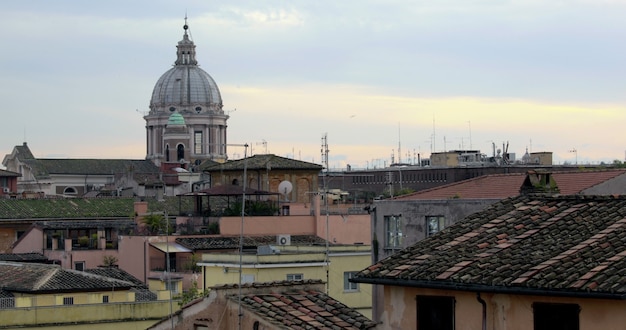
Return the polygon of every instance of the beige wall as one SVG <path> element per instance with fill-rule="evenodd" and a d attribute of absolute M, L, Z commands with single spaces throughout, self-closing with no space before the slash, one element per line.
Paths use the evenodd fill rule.
<path fill-rule="evenodd" d="M 533 328 L 533 309 L 532 304 L 536 302 L 549 303 L 561 303 L 578 304 L 581 310 L 579 315 L 580 329 L 595 329 L 614 330 L 623 329 L 626 322 L 626 302 L 622 300 L 608 300 L 584 298 L 568 298 L 525 295 L 513 295 L 481 293 L 481 298 L 487 302 L 487 329 L 527 330 Z M 455 296 L 455 322 L 457 329 L 472 330 L 482 330 L 482 305 L 478 302 L 476 292 L 467 292 L 385 286 L 384 293 L 384 311 L 379 329 L 405 330 L 410 329 L 416 329 L 416 303 L 415 296 L 420 295 Z"/>

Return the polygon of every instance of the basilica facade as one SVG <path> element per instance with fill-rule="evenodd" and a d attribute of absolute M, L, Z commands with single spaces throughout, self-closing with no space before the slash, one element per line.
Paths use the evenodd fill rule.
<path fill-rule="evenodd" d="M 177 44 L 177 57 L 173 67 L 165 72 L 157 81 L 152 94 L 149 113 L 145 116 L 147 147 L 146 159 L 150 160 L 160 167 L 176 164 L 184 169 L 190 169 L 206 160 L 224 162 L 227 158 L 227 121 L 229 117 L 224 111 L 221 95 L 217 84 L 209 74 L 199 67 L 196 58 L 195 44 L 190 38 L 188 31 L 189 27 L 185 21 L 183 39 Z"/>

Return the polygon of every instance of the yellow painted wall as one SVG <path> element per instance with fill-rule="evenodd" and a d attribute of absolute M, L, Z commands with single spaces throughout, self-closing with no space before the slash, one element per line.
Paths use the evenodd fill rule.
<path fill-rule="evenodd" d="M 292 253 L 298 249 L 306 249 L 306 247 L 290 246 L 282 246 L 283 252 L 291 252 L 286 254 L 263 256 L 245 255 L 242 275 L 254 275 L 254 282 L 263 282 L 282 281 L 287 279 L 287 274 L 303 274 L 304 280 L 317 279 L 329 283 L 328 291 L 329 295 L 350 307 L 354 308 L 367 317 L 371 319 L 372 292 L 371 285 L 360 283 L 358 291 L 344 291 L 344 272 L 359 271 L 371 265 L 370 246 L 348 247 L 337 247 L 337 252 L 343 255 L 335 255 L 331 253 L 327 279 L 326 267 L 322 265 L 307 267 L 297 265 L 298 262 L 314 262 L 323 263 L 325 259 L 324 247 L 309 247 L 318 250 L 311 253 Z M 227 284 L 239 284 L 239 278 L 238 255 L 230 254 L 204 254 L 202 260 L 206 263 L 217 260 L 222 263 L 230 263 L 232 267 L 203 266 L 203 274 L 206 289 L 212 286 Z M 293 263 L 295 267 L 261 268 L 265 265 L 277 264 L 278 263 L 286 264 Z M 360 255 L 348 255 L 350 250 L 361 249 Z M 259 268 L 247 268 L 252 264 L 257 264 Z"/>
<path fill-rule="evenodd" d="M 15 307 L 21 308 L 26 307 L 62 306 L 65 297 L 73 297 L 73 305 L 94 304 L 99 304 L 103 302 L 103 296 L 109 296 L 109 303 L 114 303 L 119 302 L 123 303 L 130 302 L 135 302 L 135 293 L 130 291 L 104 291 L 106 292 L 83 293 L 51 294 L 28 295 L 26 294 L 15 294 Z"/>
<path fill-rule="evenodd" d="M 125 303 L 121 304 L 117 303 L 81 305 L 26 308 L 0 309 L 0 327 L 39 325 L 51 324 L 50 325 L 86 323 L 111 322 L 115 323 L 115 327 L 122 329 L 133 329 L 135 321 L 128 323 L 129 327 L 125 327 L 125 323 L 120 323 L 120 320 L 137 321 L 153 320 L 151 324 L 155 323 L 159 319 L 170 314 L 170 305 L 169 301 L 155 301 L 157 302 Z M 173 303 L 172 308 L 174 312 L 178 309 L 178 305 Z M 111 326 L 109 323 L 109 330 Z M 88 329 L 95 329 L 91 327 Z"/>
<path fill-rule="evenodd" d="M 371 257 L 368 253 L 367 255 L 347 256 L 335 256 L 331 255 L 330 259 L 331 265 L 329 269 L 329 295 L 350 307 L 355 308 L 365 316 L 371 319 L 372 315 L 372 286 L 369 284 L 358 283 L 358 291 L 344 291 L 344 272 L 355 272 L 366 268 L 371 265 Z"/>

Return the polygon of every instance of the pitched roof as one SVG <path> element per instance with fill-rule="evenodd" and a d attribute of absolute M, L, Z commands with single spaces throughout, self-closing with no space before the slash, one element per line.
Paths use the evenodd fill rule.
<path fill-rule="evenodd" d="M 49 262 L 49 259 L 41 253 L 21 253 L 17 254 L 11 253 L 0 253 L 0 261 L 4 261 L 27 262 L 35 262 L 44 263 Z"/>
<path fill-rule="evenodd" d="M 239 249 L 239 236 L 216 236 L 214 237 L 197 237 L 177 238 L 176 242 L 190 249 L 195 250 L 232 249 Z M 245 247 L 251 248 L 266 245 L 276 244 L 277 237 L 274 235 L 266 235 L 264 236 L 245 236 L 243 242 Z M 315 235 L 291 235 L 291 245 L 320 245 L 325 244 L 325 240 Z"/>
<path fill-rule="evenodd" d="M 508 174 L 500 174 L 486 175 L 441 186 L 397 197 L 393 200 L 404 200 L 449 199 L 455 198 L 470 199 L 501 199 L 516 196 L 520 194 L 520 188 L 526 177 L 526 173 L 512 173 Z M 561 194 L 566 195 L 578 194 L 585 190 L 614 178 L 618 176 L 626 174 L 626 169 L 612 169 L 610 170 L 574 171 L 552 172 L 551 174 L 557 185 Z"/>
<path fill-rule="evenodd" d="M 140 280 L 124 270 L 117 267 L 102 267 L 98 268 L 86 269 L 85 272 L 102 276 L 104 276 L 128 282 L 140 287 L 146 287 L 146 285 Z"/>
<path fill-rule="evenodd" d="M 34 159 L 34 157 L 31 151 L 26 142 L 25 142 L 21 145 L 19 145 L 15 146 L 14 150 L 18 157 L 23 160 L 28 159 Z"/>
<path fill-rule="evenodd" d="M 88 273 L 74 270 L 64 269 L 57 265 L 28 263 L 0 262 L 0 286 L 3 290 L 11 292 L 40 293 L 63 292 L 92 291 L 109 290 L 127 290 L 135 285 L 132 283 L 108 277 Z"/>
<path fill-rule="evenodd" d="M 269 293 L 265 290 L 251 291 L 241 296 L 242 307 L 277 327 L 277 329 L 369 329 L 375 327 L 376 323 L 370 320 L 354 309 L 349 307 L 318 290 L 310 289 L 290 288 L 291 282 L 287 281 L 247 284 L 243 286 L 258 288 L 270 288 Z M 239 295 L 231 295 L 227 297 L 232 301 L 238 303 Z M 321 281 L 310 280 L 299 282 L 303 283 L 321 283 Z M 232 285 L 211 288 L 218 289 L 226 287 L 235 287 Z"/>
<path fill-rule="evenodd" d="M 263 170 L 263 171 L 275 169 L 296 170 L 316 170 L 320 171 L 323 167 L 322 165 L 297 160 L 278 156 L 271 154 L 267 154 L 263 155 L 254 155 L 250 157 L 238 160 L 230 161 L 224 163 L 203 168 L 203 170 L 207 172 L 224 171 L 242 171 L 245 165 L 248 170 Z"/>
<path fill-rule="evenodd" d="M 473 291 L 548 295 L 569 295 L 607 298 L 626 299 L 626 196 L 551 196 L 525 195 L 503 200 L 482 211 L 469 216 L 452 226 L 357 273 L 354 282 Z"/>
<path fill-rule="evenodd" d="M 243 187 L 238 185 L 227 184 L 225 185 L 219 185 L 209 188 L 197 191 L 184 194 L 186 196 L 197 195 L 220 196 L 241 196 L 244 192 Z M 246 195 L 279 195 L 279 193 L 273 193 L 265 191 L 254 189 L 248 187 L 244 190 Z"/>
<path fill-rule="evenodd" d="M 135 299 L 138 301 L 153 301 L 158 299 L 157 294 L 149 290 L 148 286 L 140 280 L 129 273 L 117 267 L 100 267 L 102 268 L 86 269 L 85 272 L 102 276 L 120 280 L 128 282 L 133 284 L 131 291 L 135 291 Z"/>
<path fill-rule="evenodd" d="M 159 168 L 149 160 L 111 159 L 52 159 L 40 158 L 38 159 L 24 159 L 23 161 L 31 167 L 36 178 L 40 179 L 47 178 L 52 174 L 77 175 L 111 175 L 130 172 L 139 173 L 159 173 Z"/>
<path fill-rule="evenodd" d="M 19 177 L 23 176 L 19 173 L 14 172 L 5 170 L 4 169 L 0 169 L 0 177 Z"/>
<path fill-rule="evenodd" d="M 134 198 L 124 198 L 114 197 L 112 198 L 81 198 L 63 199 L 59 198 L 45 199 L 0 199 L 0 219 L 26 219 L 49 218 L 60 218 L 64 219 L 73 218 L 100 217 L 98 218 L 111 217 L 120 217 L 129 218 L 134 209 Z"/>

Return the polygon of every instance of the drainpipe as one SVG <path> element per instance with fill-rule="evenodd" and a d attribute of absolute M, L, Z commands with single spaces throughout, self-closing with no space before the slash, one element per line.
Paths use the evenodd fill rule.
<path fill-rule="evenodd" d="M 486 308 L 487 308 L 485 300 L 482 299 L 480 295 L 480 292 L 477 292 L 477 300 L 482 306 L 482 330 L 486 330 L 487 329 L 486 320 Z"/>

